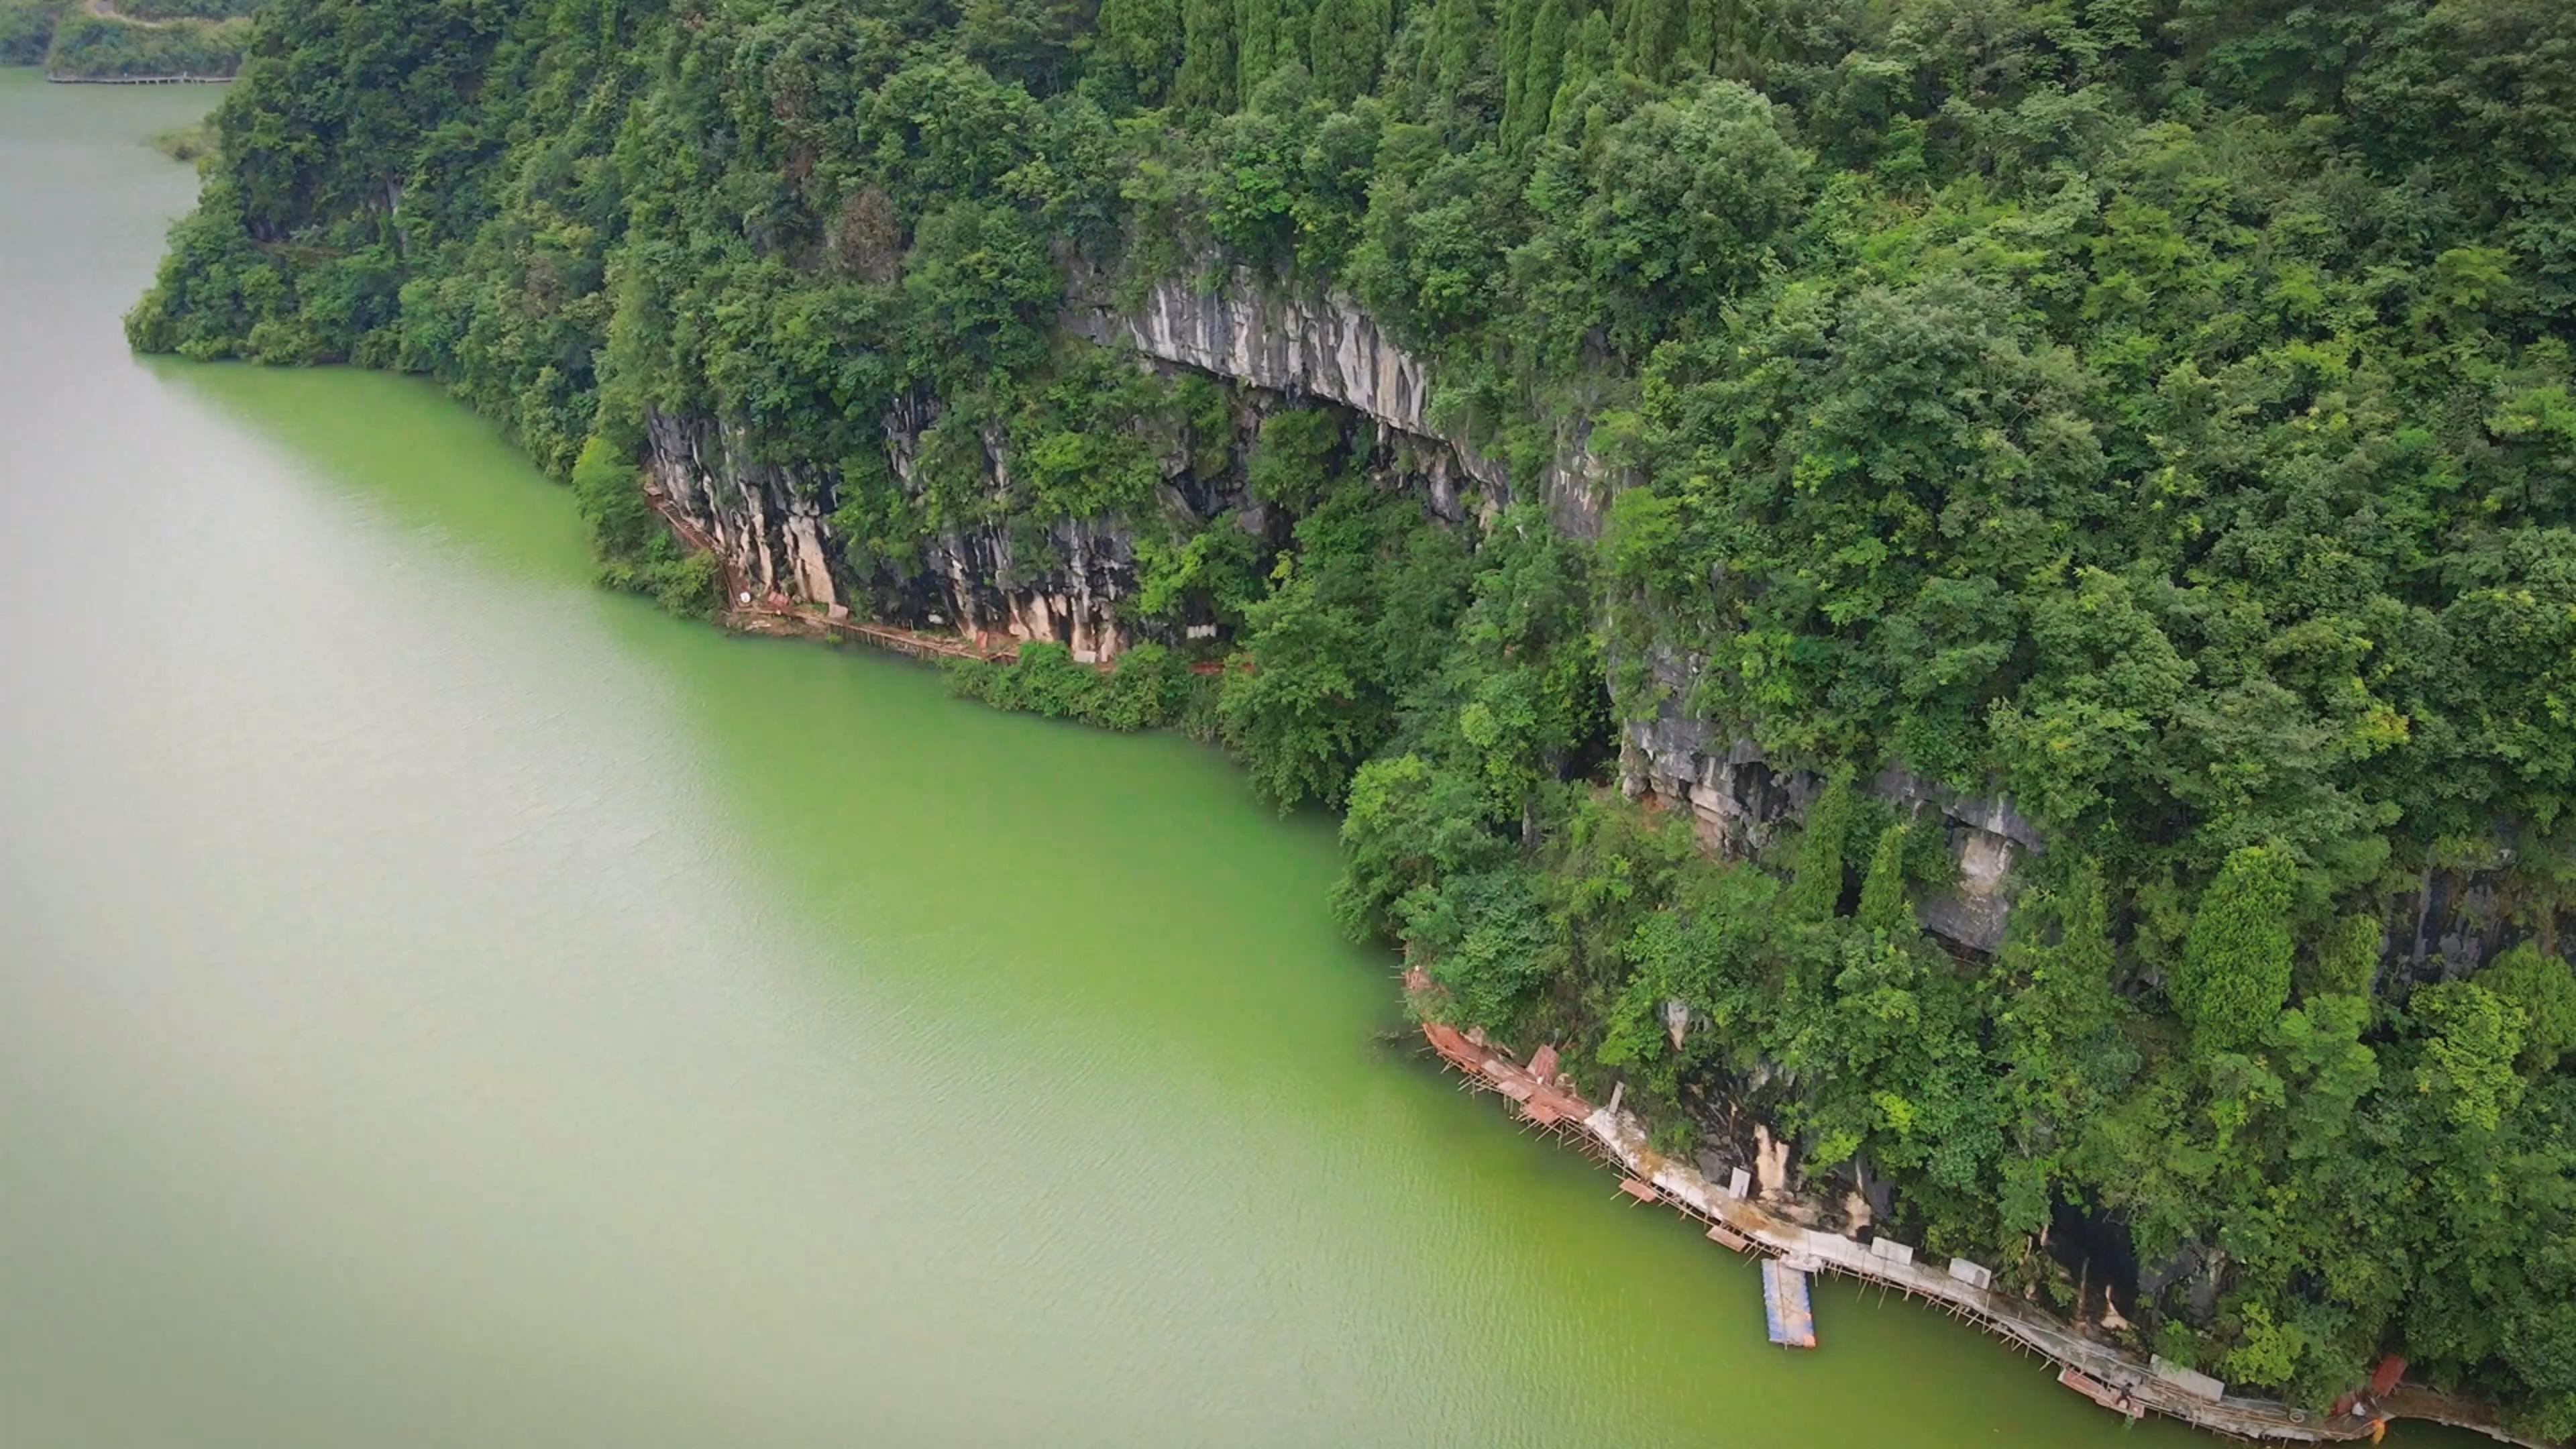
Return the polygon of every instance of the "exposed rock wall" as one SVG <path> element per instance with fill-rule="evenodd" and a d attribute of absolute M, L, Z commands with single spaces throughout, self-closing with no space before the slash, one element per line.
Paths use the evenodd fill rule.
<path fill-rule="evenodd" d="M 2390 899 L 2385 915 L 2387 934 L 2378 989 L 2384 992 L 2401 985 L 2459 979 L 2519 942 L 2538 936 L 2546 949 L 2559 949 L 2576 927 L 2568 912 L 2556 909 L 2556 901 L 2515 900 L 2511 851 L 2500 849 L 2495 860 L 2477 869 L 2425 867 L 2415 889 Z"/>
<path fill-rule="evenodd" d="M 1048 525 L 1032 540 L 1005 526 L 950 531 L 928 542 L 921 571 L 895 602 L 900 621 L 913 627 L 950 628 L 979 638 L 1063 643 L 1080 662 L 1108 662 L 1133 641 L 1117 617 L 1116 602 L 1135 593 L 1136 538 L 1123 520 L 1062 520 Z M 926 408 L 908 407 L 891 412 L 885 423 L 891 465 L 898 480 L 916 496 L 921 490 L 917 469 L 919 438 L 933 418 Z M 1005 439 L 995 430 L 984 437 L 985 471 L 997 492 L 1009 489 L 1011 463 Z M 1042 557 L 1023 557 L 1022 542 L 1033 544 Z"/>
<path fill-rule="evenodd" d="M 958 529 L 930 538 L 896 578 L 883 567 L 856 570 L 830 525 L 841 482 L 830 467 L 761 462 L 740 428 L 657 414 L 648 419 L 647 467 L 653 486 L 714 539 L 743 591 L 865 611 L 911 628 L 954 631 L 993 646 L 1013 640 L 1060 642 L 1082 662 L 1108 662 L 1132 644 L 1163 629 L 1173 642 L 1203 620 L 1139 621 L 1124 616 L 1118 606 L 1139 588 L 1136 521 L 1113 517 L 1032 523 L 1025 519 Z M 1283 546 L 1294 520 L 1250 497 L 1239 466 L 1265 415 L 1291 402 L 1285 391 L 1251 386 L 1232 398 L 1227 467 L 1211 477 L 1192 472 L 1196 448 L 1173 441 L 1160 460 L 1162 479 L 1147 521 L 1168 517 L 1202 526 L 1222 520 Z M 1434 514 L 1458 522 L 1467 516 L 1454 453 L 1436 439 L 1351 421 L 1354 465 L 1386 487 L 1414 490 Z M 899 485 L 919 498 L 928 486 L 921 473 L 921 440 L 939 416 L 934 402 L 907 396 L 881 419 L 889 470 Z M 997 427 L 982 437 L 981 471 L 995 496 L 1010 493 L 1014 463 L 1007 436 Z M 1304 401 L 1333 403 L 1333 397 L 1309 393 Z"/>
<path fill-rule="evenodd" d="M 1203 291 L 1198 279 L 1167 279 L 1153 284 L 1134 308 L 1120 308 L 1097 296 L 1097 282 L 1078 290 L 1065 315 L 1068 328 L 1099 343 L 1130 342 L 1146 357 L 1297 398 L 1313 396 L 1340 404 L 1399 431 L 1435 439 L 1443 436 L 1430 420 L 1431 388 L 1427 367 L 1396 344 L 1351 299 L 1336 293 L 1307 299 L 1265 291 L 1238 269 Z M 1501 469 L 1454 442 L 1465 471 L 1492 486 L 1502 486 Z"/>
<path fill-rule="evenodd" d="M 1436 514 L 1456 522 L 1512 497 L 1504 467 L 1435 419 L 1433 378 L 1425 363 L 1392 340 L 1352 299 L 1340 294 L 1303 295 L 1264 287 L 1245 270 L 1156 282 L 1133 307 L 1114 305 L 1101 274 L 1077 268 L 1062 321 L 1070 331 L 1108 346 L 1130 347 L 1151 366 L 1200 372 L 1238 385 L 1238 442 L 1248 442 L 1264 411 L 1314 401 L 1343 407 L 1377 425 L 1376 445 L 1360 440 L 1369 468 L 1390 484 L 1415 487 Z M 1115 606 L 1136 590 L 1136 539 L 1125 521 L 1105 519 L 952 531 L 929 542 L 916 572 L 873 602 L 897 622 L 1000 639 L 1054 639 L 1085 659 L 1108 659 L 1141 636 Z M 858 589 L 829 525 L 838 481 L 826 465 L 764 462 L 739 425 L 657 414 L 648 417 L 648 468 L 655 487 L 714 537 L 743 589 L 836 607 L 851 606 Z M 1529 487 L 1563 528 L 1593 536 L 1615 479 L 1588 450 L 1589 423 L 1571 418 L 1560 425 L 1555 459 Z M 1164 460 L 1166 508 L 1207 521 L 1229 512 L 1254 531 L 1286 526 L 1245 494 L 1240 477 L 1195 478 L 1177 453 Z M 935 418 L 934 404 L 907 397 L 883 419 L 890 468 L 903 485 L 918 492 L 918 442 Z M 1011 461 L 1004 438 L 985 438 L 985 467 L 997 492 L 1009 487 Z"/>
<path fill-rule="evenodd" d="M 657 490 L 707 528 L 737 576 L 756 588 L 828 605 L 844 603 L 833 565 L 838 550 L 827 539 L 829 475 L 755 461 L 742 431 L 703 419 L 679 419 L 654 411 L 647 416 L 647 470 Z"/>
<path fill-rule="evenodd" d="M 1125 524 L 1112 520 L 1071 520 L 1032 533 L 1000 527 L 950 531 L 927 542 L 918 570 L 897 585 L 891 611 L 895 622 L 1000 639 L 1057 641 L 1085 661 L 1113 659 L 1131 640 L 1113 605 L 1135 591 L 1135 540 Z M 758 462 L 739 427 L 657 414 L 648 417 L 647 470 L 654 487 L 712 536 L 743 591 L 840 608 L 852 603 L 851 579 L 829 521 L 839 481 L 828 468 Z M 898 480 L 915 487 L 918 440 L 932 416 L 920 407 L 897 407 L 886 420 L 889 459 Z M 987 438 L 987 468 L 997 490 L 1009 484 L 1009 460 L 998 436 Z"/>
<path fill-rule="evenodd" d="M 1647 796 L 1690 809 L 1696 833 L 1710 850 L 1739 858 L 1770 847 L 1809 807 L 1823 782 L 1811 772 L 1777 770 L 1752 742 L 1729 737 L 1689 707 L 1704 661 L 1668 647 L 1654 646 L 1646 659 L 1654 706 L 1622 724 L 1621 786 L 1632 797 Z M 1946 834 L 1957 882 L 1951 889 L 1916 899 L 1916 915 L 1927 930 L 1962 948 L 1992 954 L 2004 941 L 2015 893 L 2014 867 L 2045 847 L 2041 832 L 2001 797 L 1955 791 L 1893 766 L 1866 783 L 1867 790 L 1917 820 L 1939 820 Z M 2380 988 L 2463 977 L 2534 931 L 2502 896 L 2509 873 L 2501 861 L 2479 870 L 2425 869 L 2417 889 L 2388 899 Z"/>
<path fill-rule="evenodd" d="M 1622 725 L 1621 786 L 1632 798 L 1646 795 L 1689 808 L 1698 837 L 1713 851 L 1739 858 L 1772 845 L 1783 825 L 1801 818 L 1823 783 L 1812 772 L 1776 770 L 1751 741 L 1729 738 L 1688 707 L 1703 664 L 1695 657 L 1658 645 L 1647 658 L 1656 701 L 1654 709 Z M 1867 782 L 1866 788 L 1918 821 L 1937 820 L 1944 829 L 1956 871 L 1955 887 L 1916 900 L 1916 915 L 1927 929 L 1963 948 L 1990 954 L 2002 945 L 2015 889 L 2013 866 L 2044 846 L 2039 833 L 2004 800 L 1956 792 L 1895 766 Z"/>
<path fill-rule="evenodd" d="M 1590 423 L 1577 417 L 1559 421 L 1553 458 L 1525 488 L 1514 486 L 1501 462 L 1486 456 L 1461 431 L 1440 422 L 1430 367 L 1388 336 L 1355 300 L 1340 292 L 1299 293 L 1266 286 L 1245 268 L 1155 280 L 1132 307 L 1118 303 L 1102 275 L 1078 270 L 1063 319 L 1067 329 L 1105 345 L 1130 345 L 1145 357 L 1295 398 L 1315 398 L 1345 406 L 1397 432 L 1432 444 L 1496 501 L 1524 493 L 1545 505 L 1558 525 L 1579 536 L 1596 537 L 1615 477 L 1589 449 Z"/>
<path fill-rule="evenodd" d="M 1477 493 L 1490 505 L 1512 494 L 1502 467 L 1438 423 L 1433 374 L 1346 296 L 1279 293 L 1239 271 L 1155 282 L 1132 308 L 1113 305 L 1101 276 L 1078 273 L 1064 319 L 1069 329 L 1108 346 L 1130 346 L 1152 365 L 1197 371 L 1241 385 L 1234 428 L 1247 443 L 1265 411 L 1308 401 L 1338 405 L 1379 425 L 1366 465 L 1390 486 L 1415 487 L 1437 515 L 1463 521 Z M 1084 660 L 1109 660 L 1145 635 L 1117 607 L 1137 589 L 1136 536 L 1122 520 L 1069 520 L 1040 529 L 993 527 L 953 531 L 928 542 L 918 568 L 875 601 L 895 622 L 1002 640 L 1055 640 Z M 830 523 L 838 480 L 827 467 L 762 461 L 740 427 L 658 414 L 648 416 L 648 468 L 655 486 L 712 535 L 744 588 L 834 607 L 850 606 L 855 589 Z M 1809 772 L 1777 770 L 1750 742 L 1725 737 L 1688 707 L 1702 661 L 1660 646 L 1647 659 L 1656 705 L 1623 727 L 1622 786 L 1690 809 L 1700 838 L 1713 850 L 1740 857 L 1764 848 L 1803 813 L 1821 783 Z M 1942 822 L 1956 867 L 1956 888 L 1916 901 L 1925 927 L 1964 949 L 1990 953 L 2001 945 L 2010 916 L 2015 866 L 2044 845 L 2038 832 L 2004 800 L 1949 790 L 1901 769 L 1886 770 L 1868 788 L 1914 816 Z M 2417 891 L 2389 902 L 2383 986 L 2463 976 L 2530 931 L 2499 894 L 2503 871 L 2427 870 Z M 1560 426 L 1557 460 L 1532 484 L 1562 528 L 1592 536 L 1617 480 L 1588 449 L 1588 425 L 1571 419 Z M 1164 508 L 1206 521 L 1229 513 L 1253 532 L 1284 532 L 1285 524 L 1247 496 L 1239 476 L 1195 478 L 1181 449 L 1164 459 Z M 917 493 L 918 442 L 936 416 L 928 402 L 907 398 L 883 419 L 892 473 Z M 1011 460 L 998 432 L 985 438 L 985 465 L 996 491 L 1009 488 Z"/>

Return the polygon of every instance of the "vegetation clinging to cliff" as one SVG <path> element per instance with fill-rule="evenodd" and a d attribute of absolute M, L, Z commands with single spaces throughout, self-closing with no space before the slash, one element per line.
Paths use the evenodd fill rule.
<path fill-rule="evenodd" d="M 2566 963 L 2554 953 L 2576 767 L 2576 496 L 2570 493 L 2576 15 L 2540 0 L 2222 5 L 2192 0 L 1904 0 L 1897 4 L 1522 0 L 1104 0 L 1103 5 L 316 0 L 272 19 L 218 121 L 224 158 L 130 331 L 142 347 L 283 361 L 350 359 L 438 375 L 562 474 L 589 448 L 619 476 L 651 416 L 719 418 L 825 496 L 854 586 L 885 586 L 957 527 L 1121 516 L 1144 538 L 1139 630 L 1217 623 L 1240 650 L 1217 726 L 1274 797 L 1349 802 L 1346 917 L 1401 937 L 1464 1017 L 1625 1074 L 1668 1121 L 1744 1094 L 1798 1135 L 1811 1170 L 1859 1161 L 1898 1186 L 1897 1225 L 2050 1285 L 2033 1243 L 2062 1204 L 2125 1221 L 2142 1256 L 2223 1285 L 2209 1313 L 2176 1285 L 2139 1310 L 2154 1345 L 2248 1384 L 2327 1398 L 2379 1347 L 2576 1431 Z M 1068 263 L 1109 266 L 1112 287 L 1214 258 L 1288 286 L 1340 285 L 1435 366 L 1443 419 L 1531 487 L 1579 417 L 1603 460 L 1633 472 L 1596 554 L 1521 507 L 1452 527 L 1365 478 L 1363 429 L 1274 419 L 1245 450 L 1200 388 L 1154 382 L 1055 332 Z M 1844 787 L 1772 873 L 1705 862 L 1679 828 L 1597 797 L 1609 710 L 1661 706 L 1649 653 L 1706 661 L 1683 707 L 1786 767 L 1863 778 L 1884 762 L 2015 799 L 2053 841 L 1999 956 L 1964 965 L 1933 949 L 1891 903 L 1940 885 L 1938 841 Z M 2373 981 L 2386 901 L 2482 861 L 2529 947 L 2462 981 Z M 1277 534 L 1175 516 L 1157 494 L 1175 458 L 1296 520 Z M 1052 657 L 1014 689 L 1069 715 L 1114 713 Z M 907 478 L 882 435 L 895 408 L 928 420 Z"/>

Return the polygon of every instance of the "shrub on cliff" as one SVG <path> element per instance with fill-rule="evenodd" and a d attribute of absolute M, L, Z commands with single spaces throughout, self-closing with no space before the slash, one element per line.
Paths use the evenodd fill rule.
<path fill-rule="evenodd" d="M 2508 949 L 2472 979 L 2522 1013 L 2524 1052 L 2520 1065 L 2527 1076 L 2547 1076 L 2576 1045 L 2576 968 L 2560 957 L 2545 953 L 2529 942 Z"/>
<path fill-rule="evenodd" d="M 1408 899 L 1448 878 L 1493 868 L 1509 851 L 1494 832 L 1486 801 L 1473 778 L 1435 767 L 1415 754 L 1372 760 L 1354 778 L 1340 835 L 1345 848 L 1344 870 L 1332 893 L 1333 910 L 1346 928 L 1363 939 L 1387 932 L 1404 918 Z"/>
<path fill-rule="evenodd" d="M 1192 673 L 1184 659 L 1150 640 L 1129 647 L 1108 670 L 1076 662 L 1065 645 L 1049 641 L 1022 643 L 1012 664 L 963 659 L 944 666 L 951 689 L 960 695 L 1000 707 L 1122 731 L 1197 726 L 1213 683 Z"/>
<path fill-rule="evenodd" d="M 646 500 L 638 467 L 604 437 L 594 436 L 585 442 L 572 470 L 571 485 L 577 510 L 589 528 L 594 549 L 605 560 L 641 560 L 666 536 L 666 529 Z"/>

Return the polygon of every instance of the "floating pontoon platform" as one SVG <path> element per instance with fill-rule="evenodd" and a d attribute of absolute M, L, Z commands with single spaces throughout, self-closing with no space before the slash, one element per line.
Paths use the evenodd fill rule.
<path fill-rule="evenodd" d="M 1766 1259 L 1761 1266 L 1768 1334 L 1771 1342 L 1782 1346 L 1813 1349 L 1817 1344 L 1807 1274 L 1776 1259 Z"/>

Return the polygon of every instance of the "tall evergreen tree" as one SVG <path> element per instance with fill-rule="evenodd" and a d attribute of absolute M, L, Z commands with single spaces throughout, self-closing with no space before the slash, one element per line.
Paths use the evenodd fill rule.
<path fill-rule="evenodd" d="M 1235 107 L 1237 73 L 1234 0 L 1182 0 L 1182 58 L 1172 86 L 1172 100 L 1181 106 L 1198 111 L 1229 112 Z"/>
<path fill-rule="evenodd" d="M 1797 844 L 1791 884 L 1786 897 L 1787 912 L 1795 918 L 1819 921 L 1834 915 L 1841 897 L 1846 866 L 1846 842 L 1855 808 L 1855 788 L 1849 770 L 1832 775 L 1807 813 L 1803 832 Z"/>
<path fill-rule="evenodd" d="M 2111 984 L 2114 956 L 2108 935 L 2100 874 L 2089 862 L 2077 861 L 2062 885 L 2016 908 L 2016 933 L 1997 962 L 1997 973 L 2012 995 L 1996 1022 L 1999 1053 L 2007 1069 L 2005 1089 L 2014 1111 L 2013 1146 L 2003 1166 L 1999 1207 L 2004 1221 L 2017 1233 L 2035 1235 L 2045 1230 L 2066 1158 L 2083 1136 L 2085 1124 L 2113 1097 L 2135 1069 L 2136 1057 L 2119 1031 L 2124 1009 Z M 2053 914 L 2056 939 L 2050 942 L 2041 922 Z"/>
<path fill-rule="evenodd" d="M 1678 45 L 1680 60 L 1690 69 L 1710 71 L 1731 78 L 1744 79 L 1763 37 L 1780 29 L 1777 19 L 1757 13 L 1761 0 L 1671 0 L 1680 11 Z"/>
<path fill-rule="evenodd" d="M 1517 104 L 1506 117 L 1506 144 L 1513 149 L 1523 148 L 1545 131 L 1564 65 L 1571 26 L 1567 0 L 1540 0 L 1530 24 L 1521 64 Z"/>
<path fill-rule="evenodd" d="M 1389 0 L 1318 0 L 1310 23 L 1308 48 L 1309 64 L 1319 91 L 1338 104 L 1345 104 L 1374 87 L 1380 60 L 1388 44 L 1391 15 Z"/>
<path fill-rule="evenodd" d="M 1087 69 L 1091 87 L 1107 105 L 1159 105 L 1169 94 L 1182 57 L 1184 28 L 1182 0 L 1103 0 L 1098 11 L 1096 40 Z"/>
<path fill-rule="evenodd" d="M 1551 135 L 1572 124 L 1575 112 L 1594 79 L 1610 75 L 1616 62 L 1616 47 L 1608 15 L 1595 10 L 1583 18 L 1565 61 L 1564 72 L 1558 84 L 1544 128 Z"/>
<path fill-rule="evenodd" d="M 1524 71 L 1530 35 L 1537 9 L 1545 0 L 1506 0 L 1502 54 L 1504 89 L 1501 127 L 1507 137 L 1524 106 Z"/>
<path fill-rule="evenodd" d="M 1628 0 L 1615 18 L 1618 30 L 1620 66 L 1629 73 L 1660 83 L 1670 74 L 1686 21 L 1687 7 L 1681 0 Z"/>
<path fill-rule="evenodd" d="M 2289 919 L 2296 869 L 2286 852 L 2266 847 L 2245 847 L 2231 853 L 2201 899 L 2187 933 L 2182 958 L 2167 988 L 2180 1014 L 2202 1043 L 2222 1048 L 2253 1041 L 2279 1014 L 2290 993 L 2293 942 Z"/>
<path fill-rule="evenodd" d="M 1478 0 L 1434 0 L 1428 40 L 1416 60 L 1415 80 L 1432 94 L 1453 102 L 1460 100 L 1484 46 L 1493 38 Z"/>
<path fill-rule="evenodd" d="M 1914 919 L 1905 892 L 1904 865 L 1910 825 L 1901 820 L 1886 827 L 1877 840 L 1865 874 L 1858 909 L 1858 919 L 1866 927 L 1886 933 L 1890 938 L 1905 939 L 1913 935 Z"/>
<path fill-rule="evenodd" d="M 1236 88 L 1237 104 L 1248 104 L 1259 86 L 1283 61 L 1293 57 L 1294 49 L 1283 12 L 1283 0 L 1235 0 Z"/>

